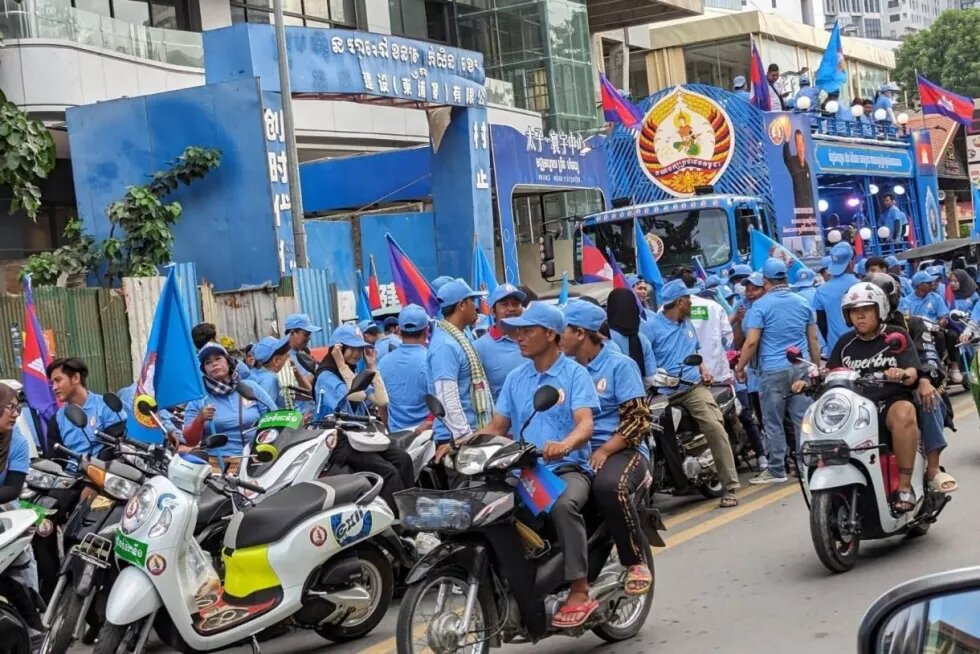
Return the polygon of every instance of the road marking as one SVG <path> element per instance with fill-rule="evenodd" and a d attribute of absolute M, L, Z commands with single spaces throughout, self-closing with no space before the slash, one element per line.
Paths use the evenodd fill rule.
<path fill-rule="evenodd" d="M 387 639 L 367 648 L 360 650 L 358 654 L 390 654 L 396 651 L 396 637 L 391 637 Z M 423 636 L 428 628 L 428 624 L 419 624 L 413 630 L 413 641 Z"/>
<path fill-rule="evenodd" d="M 729 509 L 723 509 L 715 502 L 706 500 L 685 511 L 664 518 L 664 525 L 668 530 L 678 525 L 689 521 L 692 519 L 715 510 L 726 511 Z M 735 494 L 740 500 L 765 489 L 766 485 L 749 485 L 736 491 Z"/>

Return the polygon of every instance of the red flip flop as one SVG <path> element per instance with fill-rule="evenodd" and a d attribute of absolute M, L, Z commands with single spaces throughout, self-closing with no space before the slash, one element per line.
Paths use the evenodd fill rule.
<path fill-rule="evenodd" d="M 552 626 L 559 629 L 570 629 L 582 626 L 588 620 L 598 607 L 598 602 L 594 599 L 590 599 L 587 603 L 571 606 L 566 604 L 561 607 L 552 620 Z M 577 615 L 581 615 L 579 619 L 571 619 Z"/>

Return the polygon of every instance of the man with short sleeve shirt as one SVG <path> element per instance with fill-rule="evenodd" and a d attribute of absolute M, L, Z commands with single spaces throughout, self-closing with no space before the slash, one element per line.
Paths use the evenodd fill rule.
<path fill-rule="evenodd" d="M 103 431 L 113 436 L 123 435 L 125 428 L 125 414 L 112 411 L 105 403 L 101 395 L 89 391 L 86 386 L 88 373 L 87 365 L 78 358 L 64 358 L 54 360 L 47 368 L 46 372 L 56 397 L 63 404 L 49 423 L 47 440 L 49 445 L 60 442 L 63 446 L 79 454 L 91 455 L 100 453 L 103 446 L 96 436 L 94 431 Z M 83 428 L 77 427 L 68 420 L 65 410 L 70 403 L 79 407 L 85 412 L 89 423 Z M 50 451 L 43 454 L 49 458 L 55 453 Z"/>
<path fill-rule="evenodd" d="M 842 299 L 849 288 L 860 280 L 853 274 L 853 249 L 848 243 L 837 243 L 831 250 L 828 268 L 830 279 L 816 289 L 811 302 L 812 309 L 816 312 L 816 319 L 819 330 L 829 347 L 836 343 L 843 334 L 849 330 L 840 308 Z"/>
<path fill-rule="evenodd" d="M 515 330 L 515 337 L 523 355 L 530 360 L 509 374 L 499 396 L 493 421 L 482 432 L 505 436 L 513 426 L 517 430 L 533 415 L 523 437 L 537 446 L 548 468 L 560 476 L 567 486 L 551 509 L 550 517 L 555 526 L 564 556 L 565 580 L 571 584 L 569 596 L 555 616 L 553 626 L 560 628 L 571 628 L 582 625 L 599 606 L 589 595 L 587 548 L 587 533 L 582 511 L 589 498 L 593 471 L 589 464 L 590 450 L 589 442 L 593 435 L 593 410 L 599 409 L 599 401 L 587 369 L 560 353 L 558 342 L 565 325 L 564 316 L 558 307 L 533 301 L 521 317 L 504 320 L 504 326 Z M 534 393 L 545 384 L 558 389 L 559 402 L 547 411 L 534 414 L 533 401 Z"/>
<path fill-rule="evenodd" d="M 385 384 L 388 397 L 388 428 L 392 432 L 408 429 L 421 430 L 431 425 L 427 421 L 429 412 L 424 398 L 429 391 L 428 370 L 426 341 L 428 336 L 429 317 L 421 306 L 411 304 L 402 309 L 398 317 L 398 325 L 402 341 L 399 346 L 378 362 L 378 369 Z"/>
<path fill-rule="evenodd" d="M 796 347 L 802 352 L 808 352 L 813 365 L 820 365 L 820 348 L 811 308 L 805 299 L 794 293 L 787 285 L 787 267 L 780 259 L 770 258 L 764 264 L 763 275 L 767 289 L 767 293 L 752 305 L 745 318 L 745 325 L 748 331 L 736 369 L 737 378 L 745 380 L 745 369 L 758 350 L 761 371 L 760 380 L 764 425 L 769 447 L 768 467 L 749 482 L 754 484 L 779 483 L 787 481 L 786 470 L 787 435 L 784 428 L 784 418 L 788 408 L 796 436 L 796 443 L 800 442 L 800 425 L 811 400 L 803 395 L 791 395 L 792 383 L 808 376 L 809 368 L 805 363 L 792 364 L 787 357 L 786 348 Z"/>
<path fill-rule="evenodd" d="M 652 319 L 649 331 L 656 358 L 662 368 L 671 374 L 696 383 L 683 393 L 672 403 L 684 407 L 696 422 L 708 441 L 721 483 L 728 492 L 722 499 L 721 506 L 727 508 L 736 506 L 739 502 L 732 492 L 740 486 L 732 450 L 724 426 L 723 416 L 710 390 L 699 382 L 712 383 L 713 376 L 704 361 L 699 367 L 686 366 L 683 362 L 685 358 L 699 351 L 699 343 L 691 320 L 692 304 L 691 296 L 697 291 L 687 287 L 681 279 L 675 279 L 665 285 L 661 293 L 663 310 Z M 661 394 L 672 395 L 679 389 L 658 389 Z"/>
<path fill-rule="evenodd" d="M 502 325 L 502 320 L 519 317 L 523 312 L 526 294 L 518 288 L 510 284 L 499 284 L 488 300 L 496 322 L 488 331 L 474 342 L 474 347 L 484 367 L 494 398 L 498 397 L 507 376 L 513 369 L 525 363 L 517 343 Z"/>
<path fill-rule="evenodd" d="M 945 300 L 940 294 L 933 290 L 933 284 L 938 278 L 926 271 L 919 271 L 913 276 L 911 283 L 914 290 L 913 294 L 903 298 L 899 305 L 905 312 L 928 320 L 941 326 L 945 326 L 946 318 L 949 314 L 949 310 Z"/>

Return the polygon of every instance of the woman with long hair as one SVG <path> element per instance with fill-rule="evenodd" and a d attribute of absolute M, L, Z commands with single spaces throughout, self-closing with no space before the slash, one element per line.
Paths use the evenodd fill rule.
<path fill-rule="evenodd" d="M 632 290 L 623 288 L 614 288 L 608 296 L 606 311 L 610 340 L 616 344 L 622 352 L 634 360 L 638 367 L 645 384 L 649 385 L 648 381 L 656 372 L 656 362 L 651 344 L 647 336 L 640 332 L 641 318 L 636 296 Z"/>

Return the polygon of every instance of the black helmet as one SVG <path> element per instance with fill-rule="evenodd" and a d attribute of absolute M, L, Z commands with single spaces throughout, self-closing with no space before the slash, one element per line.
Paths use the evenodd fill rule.
<path fill-rule="evenodd" d="M 901 287 L 896 282 L 891 275 L 883 273 L 872 273 L 866 277 L 866 281 L 871 283 L 878 287 L 884 292 L 888 299 L 890 311 L 894 311 L 898 309 L 899 302 L 901 294 Z"/>

